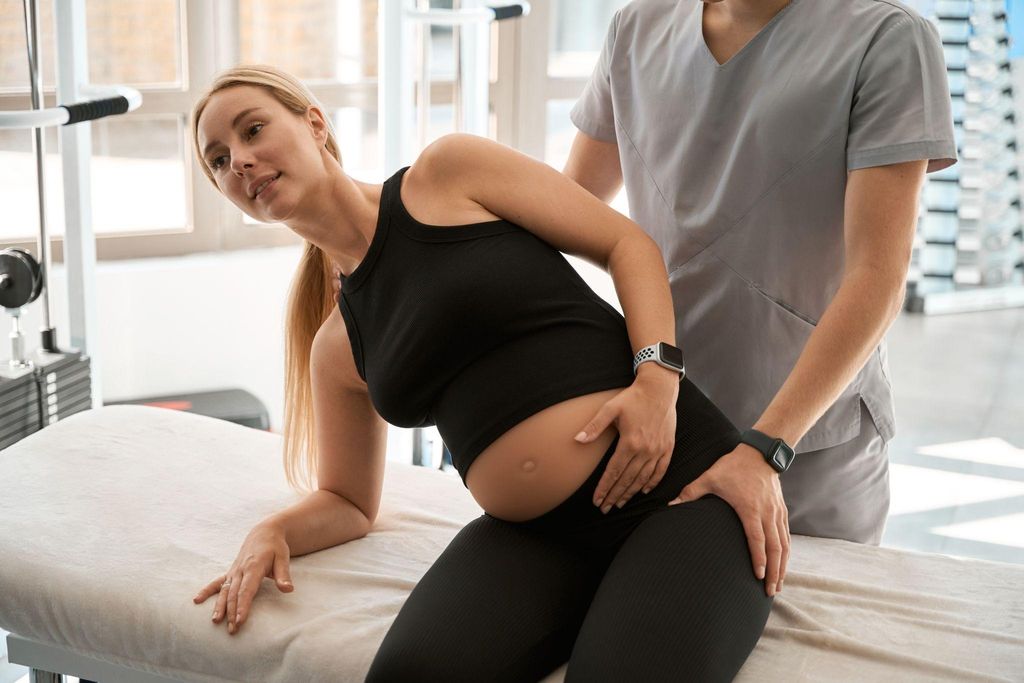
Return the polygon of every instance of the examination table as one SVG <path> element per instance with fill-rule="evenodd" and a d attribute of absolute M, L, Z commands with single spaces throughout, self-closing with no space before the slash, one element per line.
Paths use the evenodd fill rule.
<path fill-rule="evenodd" d="M 210 621 L 214 597 L 197 606 L 192 599 L 202 586 L 229 568 L 246 534 L 256 522 L 302 498 L 286 485 L 281 462 L 282 436 L 203 416 L 148 406 L 116 405 L 78 413 L 51 425 L 0 452 L 0 627 L 8 631 L 9 660 L 38 670 L 70 674 L 103 683 L 177 681 L 362 681 L 380 642 L 411 589 L 462 526 L 483 513 L 456 474 L 387 461 L 381 512 L 369 536 L 290 561 L 294 592 L 285 594 L 265 578 L 246 622 L 235 636 Z M 740 682 L 809 681 L 1024 681 L 1024 566 L 860 545 L 845 541 L 794 535 L 784 589 L 777 597 L 763 635 L 735 680 Z M 544 683 L 563 681 L 564 665 L 544 679 Z M 688 681 L 684 665 L 678 680 Z"/>

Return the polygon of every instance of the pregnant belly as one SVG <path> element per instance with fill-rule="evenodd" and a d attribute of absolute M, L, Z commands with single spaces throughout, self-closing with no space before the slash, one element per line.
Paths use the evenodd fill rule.
<path fill-rule="evenodd" d="M 603 404 L 625 389 L 617 388 L 572 398 L 548 407 L 522 421 L 504 433 L 476 457 L 466 475 L 466 485 L 479 505 L 492 516 L 509 521 L 526 521 L 546 513 L 568 498 L 593 472 L 617 434 L 615 423 L 610 424 L 596 439 L 582 445 L 573 438 L 594 416 Z"/>

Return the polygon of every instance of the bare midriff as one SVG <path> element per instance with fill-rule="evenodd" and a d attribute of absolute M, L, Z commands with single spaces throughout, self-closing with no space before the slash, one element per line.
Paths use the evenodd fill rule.
<path fill-rule="evenodd" d="M 579 443 L 573 438 L 595 416 L 602 405 L 622 391 L 624 387 L 579 396 L 550 406 L 532 415 L 505 432 L 476 457 L 466 474 L 466 485 L 479 505 L 492 516 L 509 521 L 525 521 L 539 516 L 556 507 L 578 489 L 593 472 L 617 434 L 615 423 L 611 424 L 591 442 Z"/>

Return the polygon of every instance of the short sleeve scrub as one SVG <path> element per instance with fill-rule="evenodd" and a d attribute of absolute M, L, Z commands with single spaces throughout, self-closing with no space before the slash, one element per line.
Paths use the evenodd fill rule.
<path fill-rule="evenodd" d="M 940 36 L 930 22 L 902 4 L 880 0 L 791 0 L 737 53 L 720 65 L 707 47 L 702 28 L 703 1 L 636 0 L 615 14 L 594 73 L 570 115 L 577 128 L 594 138 L 617 143 L 632 218 L 660 245 L 675 305 L 677 336 L 691 379 L 741 430 L 755 423 L 792 370 L 811 333 L 839 287 L 844 269 L 844 200 L 848 172 L 862 168 L 928 158 L 928 172 L 943 169 L 957 161 L 950 98 Z M 799 453 L 842 444 L 859 433 L 862 398 L 886 442 L 895 434 L 893 402 L 884 339 L 852 382 L 795 447 Z"/>

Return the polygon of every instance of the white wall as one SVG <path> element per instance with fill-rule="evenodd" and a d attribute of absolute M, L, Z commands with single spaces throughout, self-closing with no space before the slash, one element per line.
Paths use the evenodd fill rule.
<path fill-rule="evenodd" d="M 97 263 L 98 349 L 89 352 L 96 357 L 104 402 L 170 394 L 239 387 L 252 393 L 267 407 L 272 431 L 281 433 L 284 410 L 284 320 L 287 291 L 301 252 L 300 246 L 138 260 Z M 70 342 L 67 318 L 66 272 L 60 263 L 51 272 L 51 324 L 58 328 L 58 347 L 67 348 Z M 610 276 L 580 259 L 568 258 L 596 292 L 621 311 Z M 21 323 L 27 354 L 39 348 L 42 317 L 42 297 L 23 309 Z M 387 457 L 407 461 L 411 459 L 411 430 L 390 427 Z M 2 356 L 10 357 L 9 342 Z M 433 462 L 440 463 L 439 449 Z"/>

